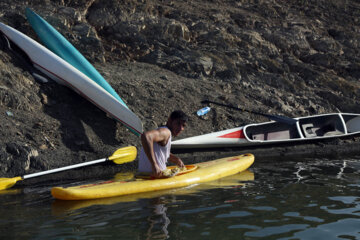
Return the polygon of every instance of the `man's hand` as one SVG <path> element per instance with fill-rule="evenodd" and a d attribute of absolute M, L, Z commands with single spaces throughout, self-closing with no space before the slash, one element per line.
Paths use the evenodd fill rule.
<path fill-rule="evenodd" d="M 181 159 L 176 156 L 172 154 L 170 154 L 169 161 L 177 165 L 178 167 L 182 168 L 186 167 L 185 166 Z"/>
<path fill-rule="evenodd" d="M 181 169 L 185 167 L 185 166 L 181 159 L 179 158 L 178 157 L 178 162 L 175 164 L 181 168 Z"/>
<path fill-rule="evenodd" d="M 163 172 L 157 167 L 155 167 L 151 176 L 155 178 L 159 178 L 163 177 Z"/>

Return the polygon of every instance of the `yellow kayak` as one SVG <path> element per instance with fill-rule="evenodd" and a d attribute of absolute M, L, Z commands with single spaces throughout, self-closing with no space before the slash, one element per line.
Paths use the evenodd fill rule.
<path fill-rule="evenodd" d="M 138 199 L 158 198 L 165 195 L 179 196 L 184 195 L 188 195 L 195 194 L 202 191 L 210 190 L 216 188 L 236 188 L 241 187 L 247 184 L 242 182 L 253 181 L 255 178 L 254 173 L 249 170 L 246 170 L 239 173 L 229 176 L 205 183 L 197 184 L 188 187 L 169 189 L 128 195 L 106 198 L 93 199 L 72 201 L 54 200 L 51 207 L 53 216 L 60 215 L 96 205 L 113 205 L 118 203 L 127 202 L 132 202 L 140 200 Z M 115 179 L 120 180 L 120 179 L 125 180 L 133 179 L 135 176 L 133 172 L 127 172 L 123 173 L 119 173 L 114 176 Z"/>
<path fill-rule="evenodd" d="M 115 181 L 113 180 L 102 182 L 65 188 L 61 187 L 56 187 L 52 188 L 51 193 L 54 198 L 64 200 L 77 200 L 94 199 L 119 196 L 138 193 L 162 190 L 183 187 L 198 183 L 206 182 L 215 180 L 238 173 L 247 169 L 254 163 L 254 156 L 251 154 L 244 154 L 238 156 L 230 157 L 194 164 L 190 168 L 195 170 L 182 174 L 180 173 L 174 177 L 158 179 L 133 179 L 125 181 Z"/>

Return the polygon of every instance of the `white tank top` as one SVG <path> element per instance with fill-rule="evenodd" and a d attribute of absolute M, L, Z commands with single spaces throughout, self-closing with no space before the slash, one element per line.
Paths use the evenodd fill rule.
<path fill-rule="evenodd" d="M 162 171 L 166 169 L 166 167 L 167 161 L 170 156 L 171 140 L 171 133 L 170 136 L 166 145 L 164 146 L 159 145 L 158 143 L 154 143 L 153 145 L 154 153 L 157 163 L 159 167 Z M 140 153 L 139 159 L 138 170 L 140 172 L 151 173 L 152 171 L 152 166 L 148 158 L 145 153 L 145 152 L 142 146 Z M 159 127 L 162 128 L 168 128 L 165 126 L 163 127 Z"/>

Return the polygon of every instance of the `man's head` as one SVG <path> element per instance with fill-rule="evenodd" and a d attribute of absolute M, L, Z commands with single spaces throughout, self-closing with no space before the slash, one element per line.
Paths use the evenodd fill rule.
<path fill-rule="evenodd" d="M 179 135 L 184 129 L 188 120 L 188 116 L 182 111 L 181 110 L 177 110 L 172 112 L 168 120 L 167 125 L 171 131 L 173 136 L 175 137 Z"/>

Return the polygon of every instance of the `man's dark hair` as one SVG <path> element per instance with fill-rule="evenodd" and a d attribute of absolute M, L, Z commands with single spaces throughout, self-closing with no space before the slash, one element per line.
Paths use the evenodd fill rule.
<path fill-rule="evenodd" d="M 172 112 L 170 116 L 170 119 L 174 120 L 179 119 L 184 122 L 187 122 L 188 121 L 188 117 L 183 111 L 179 110 L 176 110 Z"/>

